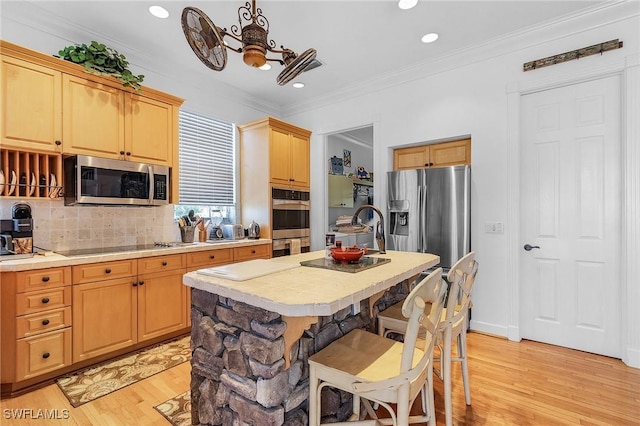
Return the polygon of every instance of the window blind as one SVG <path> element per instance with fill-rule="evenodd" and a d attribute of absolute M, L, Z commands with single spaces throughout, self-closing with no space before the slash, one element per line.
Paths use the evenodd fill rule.
<path fill-rule="evenodd" d="M 179 178 L 180 204 L 213 205 L 233 205 L 235 201 L 235 160 L 234 125 L 229 123 L 198 114 L 181 110 L 179 114 Z"/>

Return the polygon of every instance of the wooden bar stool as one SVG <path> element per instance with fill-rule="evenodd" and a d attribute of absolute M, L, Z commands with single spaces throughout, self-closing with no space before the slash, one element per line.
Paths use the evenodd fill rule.
<path fill-rule="evenodd" d="M 446 426 L 452 426 L 452 403 L 451 362 L 461 362 L 465 401 L 467 405 L 471 405 L 471 400 L 467 361 L 466 336 L 469 318 L 469 309 L 471 305 L 471 292 L 478 269 L 478 263 L 475 259 L 475 252 L 471 252 L 464 256 L 452 267 L 447 276 L 448 281 L 450 282 L 447 305 L 442 314 L 442 320 L 438 328 L 437 339 L 436 343 L 440 351 L 439 361 L 440 365 L 439 377 L 443 380 L 444 386 L 445 412 Z M 403 334 L 406 327 L 406 320 L 401 314 L 401 302 L 378 314 L 378 334 L 385 337 L 391 332 Z M 457 355 L 453 356 L 452 352 L 454 338 L 457 343 Z"/>
<path fill-rule="evenodd" d="M 407 319 L 404 343 L 394 341 L 360 329 L 353 330 L 309 358 L 309 426 L 321 425 L 321 392 L 324 387 L 334 387 L 353 394 L 353 412 L 348 424 L 368 425 L 391 424 L 399 426 L 428 421 L 430 425 L 435 425 L 435 416 L 433 396 L 433 353 L 438 325 L 444 305 L 446 286 L 443 282 L 441 268 L 433 272 L 418 284 L 405 299 L 402 311 Z M 409 416 L 410 409 L 418 394 L 422 394 L 423 416 Z M 384 407 L 391 414 L 391 418 L 379 419 L 372 406 L 372 402 Z M 360 405 L 362 401 L 371 420 L 360 420 Z M 424 329 L 425 339 L 417 339 L 418 333 Z M 389 405 L 396 404 L 396 411 Z"/>

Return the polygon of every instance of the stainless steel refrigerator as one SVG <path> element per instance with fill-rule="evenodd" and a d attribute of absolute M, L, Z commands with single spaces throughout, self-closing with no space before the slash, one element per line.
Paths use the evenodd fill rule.
<path fill-rule="evenodd" d="M 389 223 L 387 247 L 392 250 L 431 253 L 439 255 L 441 268 L 450 268 L 457 260 L 470 251 L 470 166 L 454 166 L 449 167 L 388 172 L 388 211 Z"/>

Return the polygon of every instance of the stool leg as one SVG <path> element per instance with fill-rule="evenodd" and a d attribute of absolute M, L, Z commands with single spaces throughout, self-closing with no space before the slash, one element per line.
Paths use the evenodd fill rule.
<path fill-rule="evenodd" d="M 311 364 L 309 374 L 309 426 L 318 426 L 320 423 L 320 412 L 321 414 L 320 406 L 321 400 L 320 396 L 320 392 L 318 392 L 318 381 L 314 367 Z"/>
<path fill-rule="evenodd" d="M 451 329 L 448 329 L 445 333 L 445 341 L 443 347 L 442 362 L 441 369 L 443 378 L 444 390 L 445 420 L 446 426 L 452 426 L 452 389 L 451 370 L 452 354 Z"/>
<path fill-rule="evenodd" d="M 458 337 L 458 349 L 459 355 L 461 359 L 462 375 L 464 388 L 465 398 L 466 405 L 471 405 L 471 398 L 469 380 L 468 365 L 467 360 L 466 337 L 466 333 L 464 329 Z"/>

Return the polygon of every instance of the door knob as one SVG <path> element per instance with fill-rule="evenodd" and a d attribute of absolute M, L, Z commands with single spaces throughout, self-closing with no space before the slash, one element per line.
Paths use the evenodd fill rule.
<path fill-rule="evenodd" d="M 533 249 L 540 249 L 540 247 L 538 246 L 533 246 L 529 244 L 525 244 L 524 246 L 524 250 L 527 251 L 531 251 Z"/>

